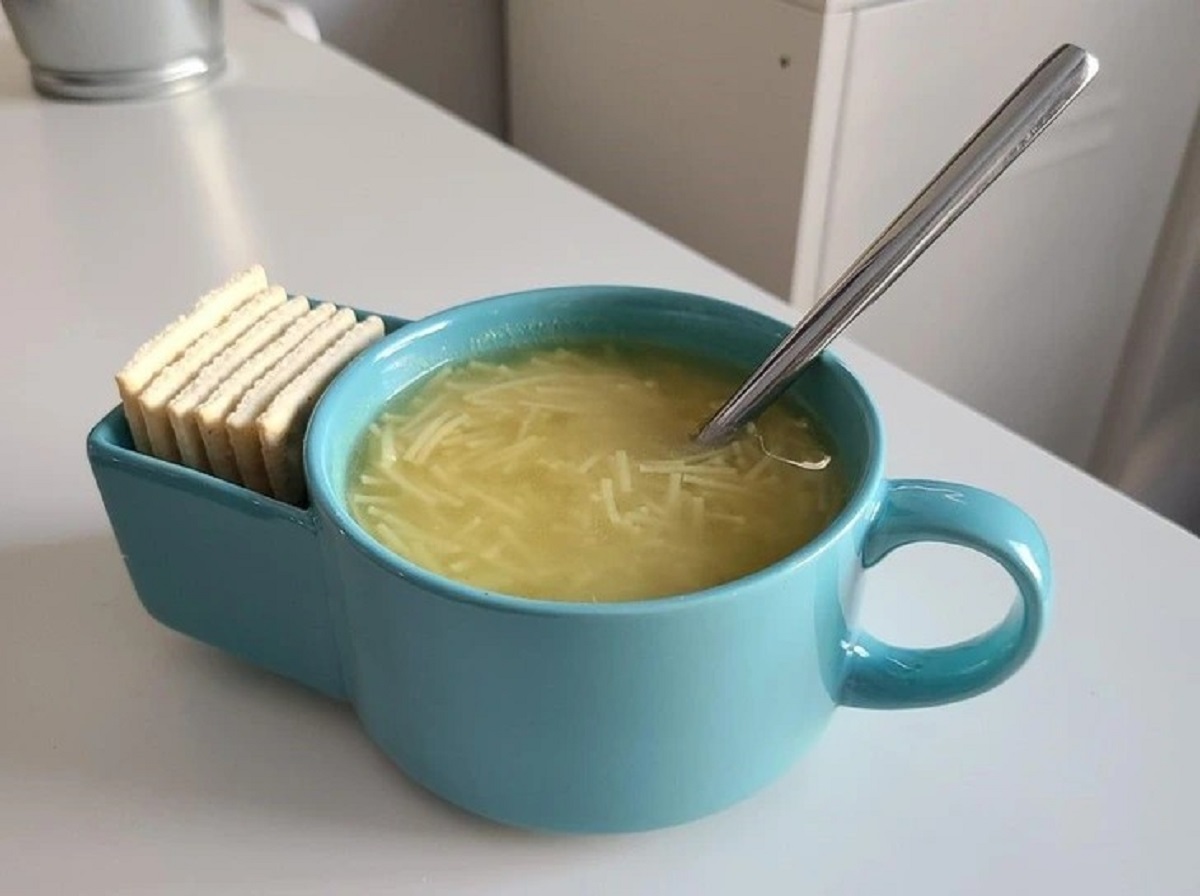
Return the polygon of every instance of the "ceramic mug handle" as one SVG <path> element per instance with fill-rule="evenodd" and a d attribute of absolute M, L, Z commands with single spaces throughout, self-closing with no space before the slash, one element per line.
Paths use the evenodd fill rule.
<path fill-rule="evenodd" d="M 1015 505 L 997 495 L 968 486 L 928 480 L 896 480 L 889 483 L 880 512 L 872 526 L 863 549 L 863 566 L 872 567 L 897 547 L 918 542 L 940 542 L 976 549 L 1000 564 L 1016 583 L 1019 594 L 1006 618 L 989 631 L 956 645 L 926 649 L 902 648 L 879 641 L 862 630 L 853 633 L 847 673 L 839 700 L 843 705 L 876 708 L 899 708 L 935 705 L 968 698 L 996 686 L 1018 669 L 1031 653 L 1041 633 L 1049 607 L 1052 590 L 1049 555 L 1043 536 L 1032 519 Z"/>

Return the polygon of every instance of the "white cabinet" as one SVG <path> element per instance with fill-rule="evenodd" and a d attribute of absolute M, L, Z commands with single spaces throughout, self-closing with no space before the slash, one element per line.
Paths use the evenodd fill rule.
<path fill-rule="evenodd" d="M 758 0 L 508 0 L 510 125 L 515 146 L 756 282 L 806 306 L 898 211 L 1039 60 L 1064 41 L 1079 43 L 1100 57 L 1101 74 L 1075 105 L 851 331 L 858 341 L 1072 461 L 1086 462 L 1200 98 L 1200 3 L 1195 0 L 905 0 L 883 3 Z"/>
<path fill-rule="evenodd" d="M 845 34 L 822 44 L 827 17 L 774 0 L 570 0 L 508 0 L 509 134 L 515 146 L 779 295 L 788 292 L 806 157 L 817 115 L 830 107 L 814 108 L 816 76 L 822 52 L 845 42 Z M 846 29 L 835 16 L 828 27 Z"/>
<path fill-rule="evenodd" d="M 504 132 L 503 26 L 502 0 L 300 0 L 316 17 L 325 41 L 439 104 L 451 112 L 497 136 Z"/>
<path fill-rule="evenodd" d="M 1198 120 L 1190 144 L 1125 349 L 1121 368 L 1109 402 L 1093 467 L 1098 476 L 1200 536 L 1200 361 L 1200 195 L 1200 124 Z"/>

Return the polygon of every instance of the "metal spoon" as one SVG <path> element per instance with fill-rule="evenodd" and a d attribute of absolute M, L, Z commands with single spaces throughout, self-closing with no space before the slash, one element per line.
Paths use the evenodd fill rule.
<path fill-rule="evenodd" d="M 881 294 L 955 221 L 1079 94 L 1098 72 L 1098 62 L 1090 53 L 1068 43 L 1046 58 L 945 166 L 927 186 L 850 267 L 717 412 L 698 431 L 693 439 L 701 445 L 714 446 L 727 442 L 742 425 L 757 417 L 838 334 Z"/>

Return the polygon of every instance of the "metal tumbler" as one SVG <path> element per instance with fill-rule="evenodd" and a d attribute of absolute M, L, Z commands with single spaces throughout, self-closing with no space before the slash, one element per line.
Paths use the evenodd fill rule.
<path fill-rule="evenodd" d="M 1 0 L 18 43 L 30 63 L 33 86 L 44 95 L 85 100 L 113 100 L 169 95 L 202 85 L 225 68 L 225 56 L 221 0 Z"/>

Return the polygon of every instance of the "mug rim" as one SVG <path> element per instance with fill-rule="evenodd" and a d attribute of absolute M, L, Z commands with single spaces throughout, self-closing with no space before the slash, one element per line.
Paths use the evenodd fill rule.
<path fill-rule="evenodd" d="M 824 366 L 852 399 L 867 433 L 865 459 L 859 481 L 836 516 L 817 536 L 771 564 L 733 580 L 699 590 L 658 597 L 610 602 L 583 602 L 535 598 L 490 591 L 446 577 L 425 568 L 381 544 L 352 516 L 344 496 L 335 494 L 325 455 L 338 436 L 337 423 L 341 410 L 352 402 L 366 376 L 389 356 L 413 341 L 433 338 L 457 316 L 479 307 L 539 303 L 576 294 L 582 299 L 620 294 L 681 300 L 714 311 L 755 318 L 786 329 L 792 326 L 780 318 L 725 300 L 683 291 L 638 285 L 582 284 L 523 290 L 465 301 L 405 324 L 376 342 L 343 368 L 319 398 L 311 416 L 304 440 L 304 464 L 312 506 L 335 524 L 335 530 L 372 563 L 419 586 L 428 593 L 451 601 L 509 613 L 557 616 L 618 617 L 668 612 L 733 599 L 744 589 L 792 572 L 839 541 L 871 505 L 883 477 L 884 433 L 878 410 L 862 383 L 836 354 L 827 349 L 815 363 Z M 355 445 L 363 433 L 352 434 Z"/>

